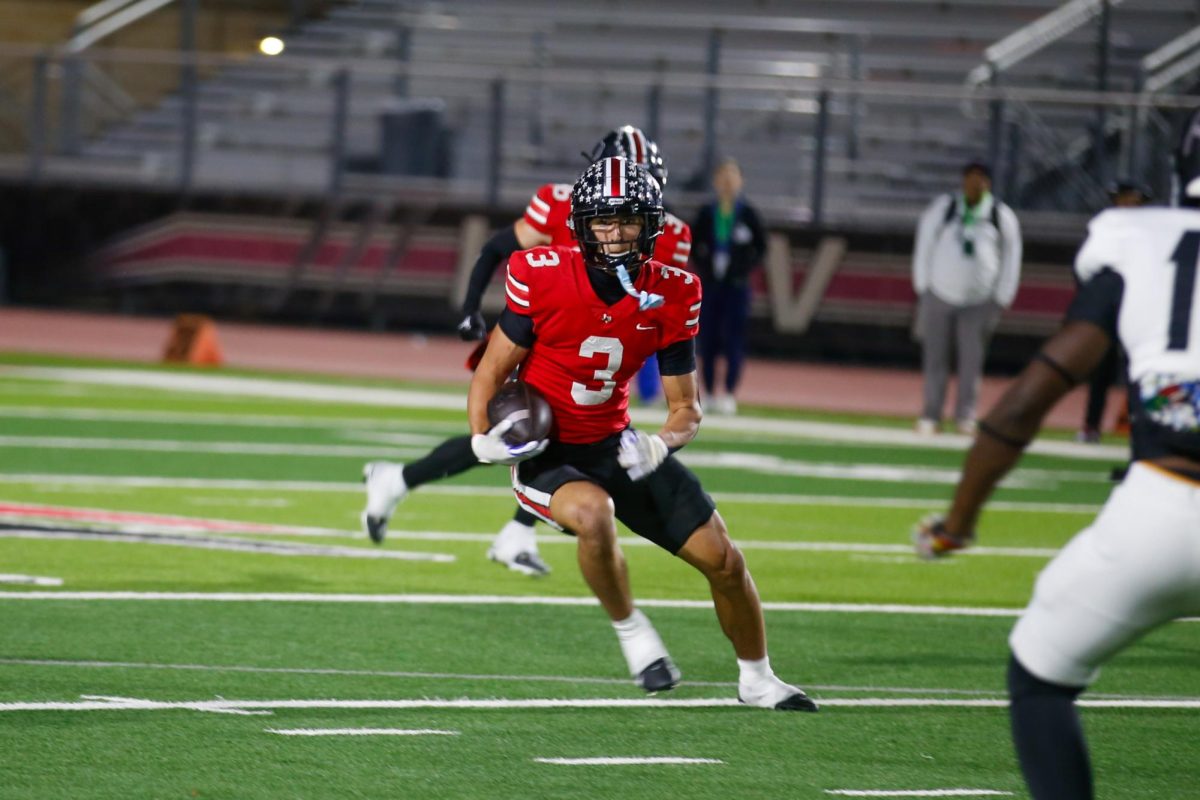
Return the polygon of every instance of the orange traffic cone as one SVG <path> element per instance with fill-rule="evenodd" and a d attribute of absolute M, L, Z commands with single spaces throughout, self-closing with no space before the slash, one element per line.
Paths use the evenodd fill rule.
<path fill-rule="evenodd" d="M 218 366 L 223 363 L 223 355 L 218 341 L 215 324 L 211 318 L 203 315 L 181 314 L 176 319 L 164 352 L 163 361 L 173 363 L 183 363 L 195 365 Z"/>

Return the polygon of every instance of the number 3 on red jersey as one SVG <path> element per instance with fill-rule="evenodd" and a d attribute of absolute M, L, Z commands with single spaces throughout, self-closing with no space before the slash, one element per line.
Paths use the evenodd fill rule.
<path fill-rule="evenodd" d="M 557 266 L 560 262 L 560 258 L 557 252 L 550 250 L 546 250 L 540 253 L 536 253 L 531 251 L 525 254 L 525 259 L 529 266 L 536 268 L 541 267 L 550 267 Z"/>
<path fill-rule="evenodd" d="M 620 369 L 623 361 L 624 348 L 620 340 L 612 337 L 589 336 L 580 345 L 579 356 L 589 360 L 598 354 L 607 354 L 608 358 L 605 368 L 594 370 L 594 379 L 602 384 L 598 390 L 589 389 L 584 383 L 573 382 L 571 386 L 571 396 L 576 403 L 583 406 L 600 405 L 611 398 L 616 384 L 613 378 Z"/>

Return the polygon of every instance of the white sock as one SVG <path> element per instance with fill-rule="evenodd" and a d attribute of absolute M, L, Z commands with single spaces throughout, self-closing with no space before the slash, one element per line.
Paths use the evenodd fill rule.
<path fill-rule="evenodd" d="M 511 520 L 503 526 L 494 539 L 492 548 L 504 558 L 512 558 L 523 551 L 537 554 L 538 551 L 534 527 L 525 525 L 514 520 Z"/>
<path fill-rule="evenodd" d="M 739 670 L 739 684 L 753 686 L 764 680 L 775 676 L 769 662 L 769 657 L 764 656 L 762 659 L 752 660 L 737 659 Z"/>
<path fill-rule="evenodd" d="M 632 614 L 626 619 L 612 622 L 632 676 L 636 677 L 648 666 L 655 661 L 668 656 L 666 649 L 653 626 L 643 612 L 635 608 Z"/>
<path fill-rule="evenodd" d="M 623 641 L 634 638 L 643 627 L 652 627 L 649 622 L 648 618 L 640 610 L 635 608 L 630 616 L 623 620 L 613 621 L 612 624 L 617 633 L 619 639 Z"/>

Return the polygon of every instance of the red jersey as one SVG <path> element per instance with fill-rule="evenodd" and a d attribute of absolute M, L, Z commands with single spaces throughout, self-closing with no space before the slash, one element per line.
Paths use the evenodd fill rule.
<path fill-rule="evenodd" d="M 550 244 L 554 246 L 575 246 L 576 242 L 572 231 L 568 224 L 571 212 L 571 195 L 573 187 L 569 184 L 544 184 L 532 197 L 524 213 L 524 220 L 535 230 L 551 238 Z"/>
<path fill-rule="evenodd" d="M 573 187 L 569 184 L 545 184 L 532 196 L 523 216 L 526 223 L 538 232 L 550 237 L 552 246 L 578 246 L 573 232 L 568 223 L 571 213 L 571 195 Z M 661 263 L 686 269 L 690 255 L 692 238 L 689 225 L 668 212 L 665 216 L 663 231 L 655 242 L 653 258 Z"/>
<path fill-rule="evenodd" d="M 687 268 L 692 245 L 692 235 L 689 225 L 670 213 L 665 213 L 663 232 L 655 241 L 655 247 L 653 257 L 656 261 L 683 269 Z"/>
<path fill-rule="evenodd" d="M 698 333 L 701 289 L 698 277 L 674 266 L 651 261 L 642 266 L 634 282 L 635 288 L 663 295 L 665 303 L 658 308 L 639 312 L 637 299 L 627 295 L 611 306 L 604 303 L 591 287 L 581 252 L 574 248 L 550 246 L 514 253 L 509 260 L 506 289 L 509 310 L 532 319 L 535 342 L 521 366 L 519 376 L 544 394 L 554 413 L 559 441 L 575 444 L 593 443 L 628 427 L 629 382 L 646 360 L 670 345 L 692 338 Z"/>

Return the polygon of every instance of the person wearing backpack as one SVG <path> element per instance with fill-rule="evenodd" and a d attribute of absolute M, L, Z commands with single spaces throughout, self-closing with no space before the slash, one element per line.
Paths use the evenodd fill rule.
<path fill-rule="evenodd" d="M 1022 255 L 1021 229 L 1014 211 L 991 194 L 991 170 L 986 163 L 973 159 L 962 168 L 962 191 L 936 197 L 924 211 L 917 226 L 913 260 L 913 287 L 918 299 L 914 332 L 922 348 L 923 408 L 915 428 L 920 435 L 934 435 L 940 431 L 952 350 L 956 353 L 957 388 L 954 417 L 959 432 L 970 435 L 975 432 L 975 409 L 987 345 L 1004 309 L 1010 306 L 1018 288 Z"/>

